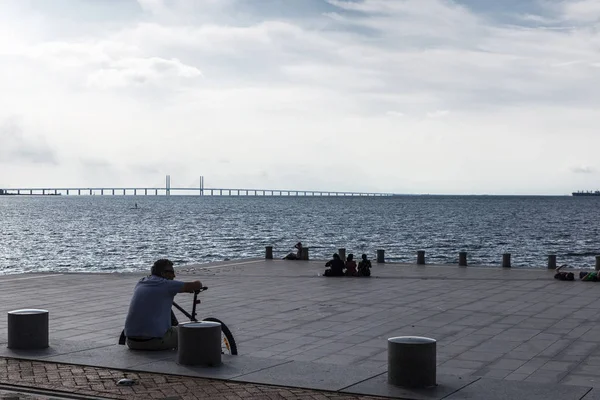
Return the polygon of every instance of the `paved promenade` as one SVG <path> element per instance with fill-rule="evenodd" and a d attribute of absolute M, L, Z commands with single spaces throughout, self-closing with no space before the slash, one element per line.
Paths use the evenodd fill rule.
<path fill-rule="evenodd" d="M 154 379 L 191 379 L 195 390 L 176 392 L 170 398 L 199 398 L 198 393 L 215 382 L 236 392 L 247 386 L 246 394 L 231 398 L 357 398 L 361 396 L 383 396 L 411 399 L 600 399 L 600 293 L 600 283 L 554 281 L 552 271 L 399 264 L 374 265 L 372 278 L 322 278 L 323 262 L 244 260 L 180 268 L 177 279 L 200 279 L 210 289 L 201 295 L 200 316 L 214 316 L 226 322 L 237 340 L 240 356 L 225 357 L 222 368 L 183 367 L 175 364 L 175 352 L 134 352 L 116 344 L 135 282 L 145 274 L 40 274 L 0 276 L 0 313 L 19 308 L 44 308 L 50 311 L 50 348 L 42 351 L 12 351 L 0 345 L 0 363 L 14 363 L 13 368 L 20 371 L 22 363 L 36 363 L 38 374 L 53 368 L 73 369 L 92 368 L 98 376 L 105 374 L 108 387 L 96 393 L 115 398 L 133 398 L 114 392 L 114 382 L 126 374 L 139 374 L 140 388 Z M 438 340 L 438 388 L 428 390 L 412 391 L 389 386 L 386 382 L 387 359 L 386 338 L 403 335 L 427 336 Z M 12 376 L 0 368 L 0 382 L 36 386 L 37 380 Z M 187 309 L 191 304 L 192 295 L 180 294 L 176 300 Z M 0 343 L 6 343 L 6 318 L 0 320 Z M 168 398 L 163 391 L 150 397 Z M 58 389 L 46 382 L 46 389 Z M 256 390 L 271 391 L 264 396 Z"/>

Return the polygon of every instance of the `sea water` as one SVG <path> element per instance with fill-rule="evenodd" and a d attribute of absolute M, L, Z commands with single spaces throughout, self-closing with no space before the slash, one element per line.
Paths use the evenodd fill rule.
<path fill-rule="evenodd" d="M 459 251 L 467 251 L 469 265 L 501 265 L 502 253 L 511 253 L 513 267 L 546 267 L 548 254 L 557 254 L 557 264 L 583 268 L 595 266 L 595 255 L 600 254 L 598 238 L 600 231 L 600 197 L 488 196 L 290 197 L 241 196 L 237 197 L 183 196 L 64 196 L 0 196 L 0 273 L 14 273 L 28 271 L 73 271 L 94 272 L 147 270 L 155 259 L 166 257 L 181 265 L 250 257 L 264 257 L 264 246 L 273 245 L 275 257 L 284 257 L 298 240 L 310 248 L 310 259 L 328 259 L 340 247 L 359 258 L 363 252 L 375 259 L 376 249 L 385 249 L 386 261 L 415 262 L 417 250 L 425 250 L 427 262 L 457 264 Z"/>

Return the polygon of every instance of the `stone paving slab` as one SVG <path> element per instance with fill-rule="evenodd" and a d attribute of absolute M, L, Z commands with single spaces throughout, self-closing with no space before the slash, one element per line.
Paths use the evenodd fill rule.
<path fill-rule="evenodd" d="M 588 393 L 591 389 L 586 387 L 577 387 L 565 385 L 543 383 L 523 382 L 514 382 L 507 384 L 501 381 L 492 379 L 481 379 L 444 399 L 449 400 L 485 399 L 490 400 L 512 400 L 516 399 L 539 400 L 579 400 Z M 522 397 L 526 393 L 528 397 Z"/>
<path fill-rule="evenodd" d="M 480 379 L 475 377 L 460 377 L 447 375 L 437 376 L 436 380 L 437 386 L 432 388 L 420 389 L 411 389 L 398 387 L 387 383 L 388 376 L 386 372 L 341 390 L 342 393 L 363 394 L 376 395 L 384 397 L 405 399 L 424 400 L 437 400 L 444 399 L 451 394 Z"/>
<path fill-rule="evenodd" d="M 303 388 L 310 388 L 333 391 L 339 391 L 358 382 L 378 375 L 380 372 L 367 369 L 359 365 L 350 367 L 342 367 L 332 364 L 318 363 L 297 361 L 293 361 L 240 376 L 232 379 L 234 381 L 278 385 L 284 384 L 289 386 Z"/>
<path fill-rule="evenodd" d="M 141 364 L 146 364 L 152 361 L 158 361 L 167 359 L 174 363 L 176 351 L 148 351 L 142 352 L 129 350 L 125 346 L 115 345 L 111 345 L 99 347 L 94 347 L 75 352 L 65 353 L 43 358 L 46 360 L 56 362 L 80 365 L 92 365 L 106 368 L 129 369 Z"/>
<path fill-rule="evenodd" d="M 386 339 L 393 336 L 412 335 L 434 337 L 438 342 L 438 374 L 467 378 L 492 378 L 510 385 L 518 381 L 600 388 L 600 315 L 594 306 L 600 299 L 598 283 L 577 281 L 569 282 L 553 280 L 553 272 L 540 269 L 513 269 L 401 264 L 374 264 L 372 278 L 326 278 L 319 276 L 323 271 L 323 261 L 309 262 L 253 259 L 178 268 L 179 280 L 201 279 L 210 289 L 201 295 L 200 317 L 214 316 L 223 320 L 233 332 L 241 354 L 277 363 L 295 361 L 348 370 L 359 366 L 380 375 L 387 369 Z M 101 355 L 101 347 L 115 344 L 122 328 L 133 286 L 141 274 L 30 274 L 0 276 L 0 313 L 19 308 L 44 308 L 50 311 L 50 345 L 62 340 L 83 343 L 81 358 L 95 362 L 95 353 L 84 346 L 99 347 L 97 355 Z M 178 303 L 188 309 L 191 305 L 191 296 L 183 294 L 177 297 Z M 6 337 L 6 319 L 0 318 L 0 341 Z M 25 354 L 2 353 L 22 358 Z"/>
<path fill-rule="evenodd" d="M 106 350 L 105 349 L 110 346 L 105 344 L 61 339 L 53 339 L 49 344 L 49 348 L 43 349 L 30 350 L 10 349 L 5 346 L 7 345 L 0 345 L 0 357 L 6 356 L 11 357 L 27 359 L 46 359 L 65 356 L 69 354 L 77 353 L 78 354 L 83 351 L 92 351 L 93 355 L 104 354 Z M 122 350 L 119 354 L 123 354 Z"/>
<path fill-rule="evenodd" d="M 240 356 L 222 355 L 222 365 L 218 367 L 190 366 L 180 365 L 176 363 L 175 357 L 149 363 L 134 366 L 133 368 L 138 371 L 164 373 L 185 376 L 209 378 L 222 379 L 231 379 L 260 371 L 265 369 L 282 365 L 292 361 L 280 360 L 276 360 L 246 356 Z"/>

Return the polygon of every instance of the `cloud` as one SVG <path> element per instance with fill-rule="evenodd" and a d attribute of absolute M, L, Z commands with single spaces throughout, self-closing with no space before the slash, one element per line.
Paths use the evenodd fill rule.
<path fill-rule="evenodd" d="M 78 158 L 79 165 L 78 172 L 86 179 L 91 179 L 96 180 L 101 179 L 105 182 L 113 181 L 119 176 L 119 168 L 117 164 L 106 159 L 92 156 L 92 157 Z"/>
<path fill-rule="evenodd" d="M 544 16 L 533 14 L 522 14 L 517 16 L 517 18 L 521 19 L 523 21 L 529 22 L 533 22 L 545 25 L 553 25 L 559 23 L 560 21 L 556 19 L 550 18 Z"/>
<path fill-rule="evenodd" d="M 0 124 L 0 163 L 9 164 L 36 164 L 57 165 L 58 161 L 56 153 L 46 142 L 45 138 L 39 135 L 24 135 L 21 124 L 15 118 L 11 118 Z"/>
<path fill-rule="evenodd" d="M 600 19 L 600 2 L 597 0 L 566 0 L 558 4 L 562 9 L 563 16 L 567 21 L 584 22 L 598 22 Z"/>
<path fill-rule="evenodd" d="M 447 43 L 465 39 L 465 43 L 471 43 L 474 39 L 470 35 L 487 31 L 482 19 L 465 7 L 455 2 L 440 0 L 404 0 L 400 1 L 376 0 L 327 0 L 332 5 L 339 8 L 336 19 L 357 26 L 367 28 L 379 33 L 387 39 L 397 35 L 409 38 L 419 39 L 428 44 L 434 43 L 441 40 Z M 411 40 L 400 46 L 413 46 L 415 42 Z M 435 25 L 435 29 L 430 28 Z"/>
<path fill-rule="evenodd" d="M 439 110 L 432 112 L 428 112 L 427 115 L 428 118 L 442 118 L 448 116 L 450 113 L 450 111 L 446 110 Z"/>
<path fill-rule="evenodd" d="M 134 174 L 139 175 L 143 175 L 156 176 L 162 174 L 162 171 L 159 165 L 155 164 L 149 164 L 132 164 L 128 166 L 129 171 L 130 171 Z"/>
<path fill-rule="evenodd" d="M 67 72 L 72 76 L 74 70 L 85 77 L 84 81 L 88 86 L 107 87 L 113 87 L 136 86 L 150 84 L 161 84 L 169 86 L 177 86 L 180 79 L 192 79 L 202 77 L 200 69 L 192 65 L 188 65 L 175 58 L 166 58 L 154 56 L 143 56 L 141 49 L 134 44 L 129 44 L 123 41 L 111 39 L 98 42 L 87 41 L 75 42 L 48 42 L 24 48 L 15 54 L 30 59 L 35 62 L 44 63 L 57 71 Z"/>
<path fill-rule="evenodd" d="M 246 23 L 242 17 L 234 24 L 197 23 L 192 19 L 175 25 L 152 19 L 138 21 L 108 34 L 100 42 L 85 40 L 73 43 L 45 44 L 31 52 L 43 51 L 50 62 L 87 67 L 83 80 L 89 87 L 137 87 L 153 83 L 166 89 L 188 86 L 191 79 L 207 72 L 213 85 L 229 85 L 252 82 L 270 86 L 292 83 L 306 87 L 319 87 L 360 96 L 357 100 L 363 103 L 374 96 L 405 94 L 409 97 L 431 99 L 423 108 L 456 108 L 502 104 L 516 101 L 551 102 L 561 101 L 555 92 L 572 101 L 600 101 L 600 96 L 585 82 L 593 78 L 594 72 L 581 70 L 579 75 L 566 75 L 551 71 L 555 66 L 580 60 L 584 66 L 600 61 L 594 55 L 594 42 L 588 31 L 562 33 L 526 27 L 495 25 L 458 3 L 438 0 L 332 0 L 328 2 L 336 9 L 338 18 L 320 30 L 298 21 L 264 20 Z M 193 1 L 155 1 L 139 1 L 144 9 L 177 14 L 180 18 L 197 14 L 198 9 Z M 233 3 L 204 0 L 208 13 L 230 8 Z M 412 106 L 403 103 L 386 102 L 375 107 L 401 108 L 408 112 Z M 164 71 L 157 71 L 158 62 L 172 67 Z M 367 28 L 378 34 L 361 31 L 359 27 Z M 368 105 L 362 108 L 368 113 L 372 107 Z"/>
<path fill-rule="evenodd" d="M 584 174 L 590 174 L 595 172 L 595 170 L 593 167 L 587 166 L 574 166 L 576 167 L 572 167 L 571 170 L 573 173 Z"/>
<path fill-rule="evenodd" d="M 205 14 L 211 14 L 218 10 L 226 9 L 232 6 L 238 0 L 137 0 L 137 2 L 143 11 L 156 16 L 166 15 L 175 16 L 192 16 L 198 12 L 201 12 Z"/>
<path fill-rule="evenodd" d="M 117 187 L 127 184 L 128 178 L 132 175 L 126 165 L 122 165 L 116 161 L 112 160 L 106 156 L 97 155 L 95 156 L 80 157 L 75 160 L 76 172 L 80 180 L 84 182 L 95 182 L 95 186 L 106 187 Z M 138 171 L 138 176 L 141 175 Z"/>
<path fill-rule="evenodd" d="M 52 67 L 63 68 L 79 68 L 94 65 L 101 65 L 105 63 L 109 63 L 124 57 L 128 57 L 139 52 L 135 46 L 129 45 L 122 42 L 109 40 L 94 41 L 88 40 L 79 40 L 75 41 L 51 41 L 22 47 L 20 51 L 13 52 L 16 55 L 20 55 L 28 58 L 36 62 L 46 63 Z"/>
<path fill-rule="evenodd" d="M 395 111 L 387 111 L 386 114 L 387 116 L 394 117 L 401 117 L 405 116 L 405 114 L 401 112 Z"/>
<path fill-rule="evenodd" d="M 555 64 L 552 64 L 552 67 L 554 67 L 558 68 L 574 66 L 579 65 L 584 63 L 584 61 L 580 60 L 574 60 L 570 61 L 567 61 Z"/>
<path fill-rule="evenodd" d="M 166 81 L 170 84 L 174 84 L 180 79 L 189 79 L 198 78 L 202 76 L 201 72 L 198 68 L 184 64 L 177 59 L 165 59 L 157 57 L 149 58 L 132 58 L 122 59 L 111 63 L 107 66 L 89 75 L 88 84 L 92 86 L 107 87 L 121 87 L 133 85 L 144 85 L 156 83 L 163 83 Z"/>
<path fill-rule="evenodd" d="M 79 161 L 82 167 L 91 170 L 100 170 L 113 169 L 114 165 L 109 161 L 104 159 L 96 158 L 80 158 Z"/>
<path fill-rule="evenodd" d="M 150 13 L 154 14 L 158 14 L 167 10 L 167 6 L 164 2 L 163 0 L 137 0 L 138 3 L 142 9 L 143 10 Z"/>

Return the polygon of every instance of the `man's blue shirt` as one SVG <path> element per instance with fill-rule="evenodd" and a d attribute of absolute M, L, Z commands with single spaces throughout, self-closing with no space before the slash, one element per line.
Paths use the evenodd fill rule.
<path fill-rule="evenodd" d="M 140 280 L 135 287 L 125 324 L 125 335 L 129 337 L 163 337 L 167 331 L 171 326 L 171 313 L 172 303 L 175 296 L 183 288 L 184 282 L 166 279 L 153 275 L 151 275 Z"/>

